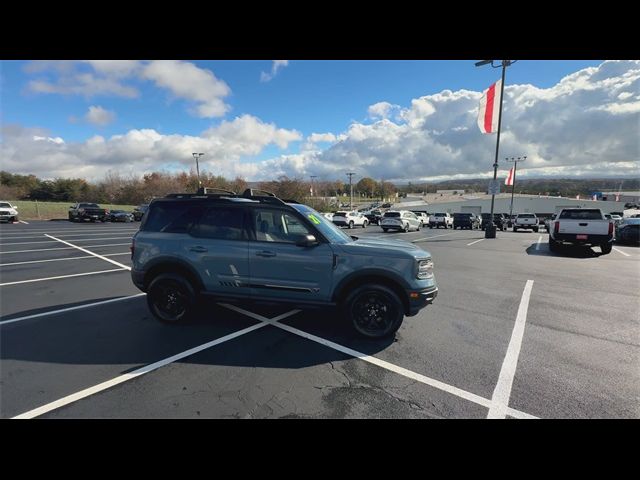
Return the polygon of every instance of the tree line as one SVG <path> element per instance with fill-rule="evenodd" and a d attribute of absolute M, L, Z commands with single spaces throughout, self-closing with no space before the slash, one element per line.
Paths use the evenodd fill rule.
<path fill-rule="evenodd" d="M 147 203 L 154 198 L 164 196 L 169 193 L 186 192 L 195 192 L 199 185 L 198 179 L 194 172 L 185 173 L 154 172 L 140 176 L 128 176 L 109 171 L 100 181 L 92 182 L 79 178 L 56 178 L 52 180 L 43 180 L 33 175 L 23 175 L 0 171 L 0 198 L 10 200 L 28 200 L 70 202 L 86 201 L 90 202 L 129 205 Z M 351 189 L 349 184 L 341 181 L 307 180 L 282 176 L 276 180 L 263 182 L 248 182 L 242 177 L 230 179 L 207 172 L 201 172 L 200 179 L 202 186 L 224 189 L 240 193 L 250 187 L 268 191 L 273 193 L 280 198 L 309 203 L 318 208 L 324 208 L 336 203 L 337 197 L 349 197 Z M 353 185 L 354 201 L 360 199 L 387 198 L 395 195 L 397 188 L 390 182 L 378 182 L 366 176 Z"/>

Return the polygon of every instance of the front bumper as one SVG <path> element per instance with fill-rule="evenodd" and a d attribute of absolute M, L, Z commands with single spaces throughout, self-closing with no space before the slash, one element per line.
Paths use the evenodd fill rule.
<path fill-rule="evenodd" d="M 409 301 L 409 307 L 406 313 L 407 316 L 414 316 L 422 309 L 433 302 L 438 293 L 438 287 L 429 287 L 424 289 L 418 290 L 412 289 L 406 290 Z"/>

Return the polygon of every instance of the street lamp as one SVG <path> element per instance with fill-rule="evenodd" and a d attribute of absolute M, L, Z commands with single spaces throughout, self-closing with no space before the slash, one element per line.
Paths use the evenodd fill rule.
<path fill-rule="evenodd" d="M 355 175 L 355 172 L 349 172 L 345 174 L 349 176 L 350 194 L 350 210 L 354 209 L 353 208 L 353 204 L 352 206 L 353 200 L 353 191 L 352 180 L 352 176 Z"/>
<path fill-rule="evenodd" d="M 506 68 L 516 62 L 516 60 L 502 60 L 500 65 L 494 65 L 494 60 L 485 60 L 474 63 L 478 67 L 489 64 L 494 68 L 502 67 L 502 76 L 500 98 L 500 105 L 498 119 L 497 138 L 496 145 L 495 158 L 493 166 L 494 167 L 493 184 L 495 189 L 497 176 L 498 160 L 499 147 L 501 128 L 502 107 L 505 76 Z M 495 190 L 492 190 L 492 194 L 490 218 L 491 221 L 488 225 L 485 231 L 485 238 L 496 238 L 496 228 L 493 219 L 495 196 Z"/>
<path fill-rule="evenodd" d="M 198 182 L 198 186 L 201 187 L 201 183 L 199 173 L 199 165 L 198 161 L 200 157 L 204 155 L 204 153 L 192 153 L 192 154 L 196 161 L 196 165 Z"/>
<path fill-rule="evenodd" d="M 516 179 L 517 163 L 520 162 L 525 161 L 527 157 L 528 156 L 524 156 L 522 157 L 517 157 L 505 158 L 506 161 L 515 163 L 514 164 L 514 169 L 512 183 L 512 191 L 510 209 L 510 215 L 509 222 L 511 222 L 512 215 L 513 203 L 515 184 Z"/>

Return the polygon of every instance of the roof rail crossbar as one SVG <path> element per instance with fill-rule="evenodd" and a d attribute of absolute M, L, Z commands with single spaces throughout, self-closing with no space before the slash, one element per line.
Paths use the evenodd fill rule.
<path fill-rule="evenodd" d="M 256 189 L 252 189 L 248 188 L 243 192 L 242 196 L 245 197 L 264 197 L 262 196 L 271 197 L 276 197 L 276 195 L 270 192 L 262 190 Z"/>
<path fill-rule="evenodd" d="M 200 187 L 197 192 L 198 195 L 219 194 L 236 195 L 236 192 L 228 190 L 218 188 L 206 187 Z"/>

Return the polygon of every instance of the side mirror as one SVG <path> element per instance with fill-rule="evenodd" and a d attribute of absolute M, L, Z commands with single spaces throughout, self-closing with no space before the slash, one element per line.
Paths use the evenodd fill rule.
<path fill-rule="evenodd" d="M 295 243 L 297 246 L 304 247 L 312 247 L 318 245 L 319 243 L 315 236 L 313 235 L 299 235 Z"/>

